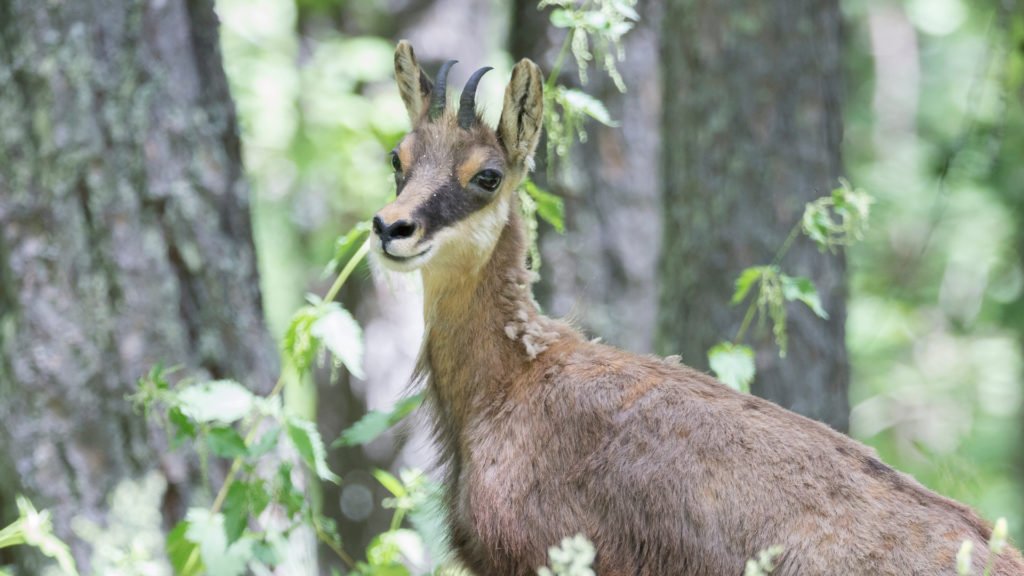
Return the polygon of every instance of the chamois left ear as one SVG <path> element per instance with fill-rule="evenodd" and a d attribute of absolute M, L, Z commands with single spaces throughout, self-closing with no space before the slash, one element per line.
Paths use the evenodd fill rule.
<path fill-rule="evenodd" d="M 513 69 L 512 76 L 505 93 L 503 107 L 498 127 L 498 137 L 512 165 L 531 169 L 533 155 L 540 138 L 543 121 L 543 83 L 540 68 L 529 59 L 522 59 Z"/>
<path fill-rule="evenodd" d="M 430 95 L 433 87 L 430 79 L 422 70 L 417 61 L 411 44 L 406 40 L 401 40 L 397 45 L 394 57 L 395 74 L 400 94 L 408 112 L 411 122 L 414 127 L 421 121 L 430 103 Z"/>

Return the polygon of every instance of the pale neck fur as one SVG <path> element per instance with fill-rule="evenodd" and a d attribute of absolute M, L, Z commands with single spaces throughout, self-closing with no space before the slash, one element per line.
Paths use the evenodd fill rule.
<path fill-rule="evenodd" d="M 424 292 L 425 338 L 421 361 L 421 367 L 429 372 L 429 380 L 442 417 L 457 425 L 463 424 L 475 400 L 499 394 L 543 352 L 556 340 L 571 333 L 560 324 L 540 314 L 531 294 L 531 272 L 525 268 L 526 242 L 516 197 L 513 193 L 506 222 L 495 245 L 482 266 L 459 268 L 449 266 L 432 268 L 428 265 L 423 271 Z"/>

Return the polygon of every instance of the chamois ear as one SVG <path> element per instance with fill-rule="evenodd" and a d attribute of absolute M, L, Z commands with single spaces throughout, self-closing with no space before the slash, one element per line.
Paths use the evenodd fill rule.
<path fill-rule="evenodd" d="M 512 76 L 505 93 L 503 107 L 497 131 L 499 139 L 513 165 L 519 167 L 532 168 L 532 158 L 540 137 L 543 120 L 543 82 L 539 67 L 529 59 L 521 59 L 513 69 Z"/>
<path fill-rule="evenodd" d="M 409 115 L 411 123 L 415 127 L 423 117 L 430 103 L 430 96 L 432 89 L 432 84 L 430 80 L 420 67 L 417 61 L 411 44 L 406 40 L 401 40 L 397 45 L 394 58 L 395 74 L 400 94 Z"/>

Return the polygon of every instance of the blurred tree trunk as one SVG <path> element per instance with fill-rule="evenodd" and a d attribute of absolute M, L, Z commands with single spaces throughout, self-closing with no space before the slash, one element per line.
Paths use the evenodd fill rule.
<path fill-rule="evenodd" d="M 831 191 L 841 173 L 841 15 L 838 0 L 787 0 L 769 3 L 748 1 L 725 10 L 706 0 L 670 0 L 666 12 L 662 48 L 664 76 L 664 134 L 665 218 L 659 346 L 663 353 L 681 353 L 684 362 L 706 370 L 708 349 L 719 341 L 734 338 L 744 310 L 728 305 L 735 278 L 744 267 L 769 263 L 800 216 L 805 203 Z M 790 305 L 788 357 L 780 360 L 768 334 L 756 339 L 758 373 L 752 392 L 845 432 L 848 426 L 848 366 L 844 340 L 846 279 L 844 256 L 821 254 L 809 241 L 798 240 L 782 264 L 787 274 L 811 277 L 831 318 L 823 322 L 803 306 Z"/>
<path fill-rule="evenodd" d="M 659 37 L 662 0 L 642 0 L 637 7 L 642 20 L 624 37 L 625 60 L 618 65 L 628 90 L 621 94 L 604 72 L 594 71 L 589 84 L 580 88 L 603 102 L 620 127 L 607 127 L 591 121 L 588 125 L 588 141 L 575 146 L 570 157 L 560 162 L 574 169 L 555 171 L 554 181 L 546 179 L 546 162 L 540 157 L 534 179 L 566 200 L 566 232 L 561 235 L 546 225 L 541 226 L 542 265 L 538 296 L 552 315 L 568 315 L 581 323 L 585 330 L 613 344 L 639 352 L 652 352 L 657 321 L 658 293 L 657 273 L 662 233 L 661 210 L 660 146 L 661 92 L 659 61 Z M 530 57 L 549 70 L 565 35 L 563 31 L 554 31 L 548 24 L 548 11 L 538 11 L 535 0 L 517 0 L 512 29 L 517 31 L 510 39 L 514 58 Z M 561 81 L 571 86 L 579 81 L 570 57 Z"/>
<path fill-rule="evenodd" d="M 12 520 L 13 493 L 22 492 L 54 512 L 59 535 L 71 537 L 70 522 L 76 515 L 104 523 L 107 496 L 120 481 L 157 469 L 169 483 L 164 500 L 164 524 L 175 521 L 188 501 L 195 474 L 180 456 L 167 454 L 163 433 L 151 428 L 126 399 L 137 379 L 156 363 L 183 366 L 182 374 L 234 378 L 265 391 L 276 371 L 276 355 L 264 327 L 235 119 L 218 51 L 216 18 L 211 3 L 174 0 L 158 3 L 105 0 L 58 2 L 0 0 L 0 229 L 0 508 L 0 526 Z M 75 556 L 84 561 L 89 554 L 82 542 L 73 538 Z"/>

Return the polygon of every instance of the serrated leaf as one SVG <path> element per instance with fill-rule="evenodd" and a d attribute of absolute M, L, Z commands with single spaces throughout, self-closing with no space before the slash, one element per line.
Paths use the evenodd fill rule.
<path fill-rule="evenodd" d="M 322 305 L 320 315 L 311 327 L 311 334 L 356 378 L 365 379 L 362 364 L 364 349 L 361 327 L 349 312 L 336 303 Z"/>
<path fill-rule="evenodd" d="M 211 423 L 230 424 L 244 417 L 249 414 L 253 404 L 253 394 L 238 382 L 230 380 L 217 380 L 191 385 L 178 392 L 178 408 L 194 422 L 203 423 Z"/>
<path fill-rule="evenodd" d="M 332 444 L 332 448 L 340 446 L 350 446 L 369 443 L 378 437 L 391 427 L 399 422 L 422 404 L 424 397 L 422 392 L 399 401 L 390 411 L 370 411 L 359 420 L 343 432 L 337 440 Z"/>
<path fill-rule="evenodd" d="M 287 423 L 288 436 L 307 465 L 319 478 L 336 484 L 340 484 L 340 478 L 331 471 L 327 465 L 326 452 L 322 439 L 313 422 L 296 417 L 290 417 Z"/>
<path fill-rule="evenodd" d="M 274 425 L 264 433 L 258 441 L 252 445 L 248 447 L 248 456 L 252 458 L 258 458 L 268 453 L 276 447 L 280 434 L 280 426 Z"/>
<path fill-rule="evenodd" d="M 401 481 L 393 475 L 386 471 L 379 469 L 374 469 L 373 474 L 377 481 L 396 497 L 400 498 L 407 495 L 407 491 Z"/>
<path fill-rule="evenodd" d="M 248 452 L 245 442 L 239 433 L 232 427 L 214 427 L 206 435 L 206 442 L 212 452 L 219 457 L 228 458 L 234 458 L 246 456 Z"/>
<path fill-rule="evenodd" d="M 240 481 L 235 481 L 229 489 L 222 508 L 224 517 L 224 532 L 229 546 L 238 540 L 242 535 L 248 523 L 248 484 Z"/>
<path fill-rule="evenodd" d="M 731 302 L 734 305 L 743 301 L 746 297 L 751 289 L 762 277 L 766 268 L 763 266 L 757 266 L 744 269 L 736 280 L 734 293 Z"/>
<path fill-rule="evenodd" d="M 792 277 L 785 275 L 780 275 L 783 296 L 788 301 L 799 301 L 805 304 L 819 317 L 823 319 L 828 319 L 828 315 L 821 303 L 820 298 L 813 281 L 805 277 Z"/>
<path fill-rule="evenodd" d="M 599 100 L 588 94 L 579 90 L 562 88 L 559 95 L 559 98 L 565 108 L 573 112 L 585 115 L 609 127 L 617 127 L 618 123 L 614 121 L 604 104 Z"/>
<path fill-rule="evenodd" d="M 345 266 L 358 251 L 361 246 L 367 241 L 371 232 L 371 226 L 369 222 L 360 222 L 347 233 L 343 236 L 337 239 L 332 259 L 325 268 L 324 273 L 325 276 L 337 273 Z"/>
<path fill-rule="evenodd" d="M 749 387 L 754 378 L 756 369 L 754 359 L 754 352 L 750 347 L 729 342 L 723 342 L 714 346 L 708 353 L 710 367 L 720 381 L 734 389 L 744 392 L 749 392 Z"/>
<path fill-rule="evenodd" d="M 564 233 L 564 201 L 559 197 L 539 187 L 531 180 L 526 180 L 523 184 L 525 190 L 536 203 L 537 213 L 540 217 L 551 225 L 560 233 Z"/>
<path fill-rule="evenodd" d="M 205 568 L 202 563 L 197 544 L 187 539 L 186 535 L 190 524 L 186 521 L 180 521 L 168 534 L 166 540 L 166 552 L 176 576 L 198 576 L 204 572 Z"/>

